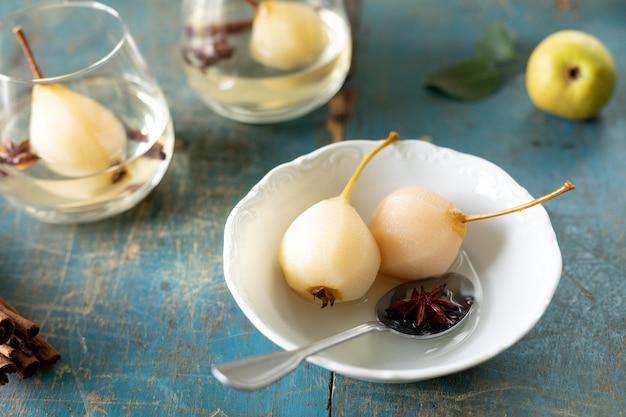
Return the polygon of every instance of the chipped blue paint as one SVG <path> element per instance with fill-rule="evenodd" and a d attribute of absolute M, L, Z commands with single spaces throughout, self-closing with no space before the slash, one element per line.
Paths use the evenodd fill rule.
<path fill-rule="evenodd" d="M 569 177 L 578 189 L 548 206 L 565 260 L 562 280 L 544 318 L 524 339 L 494 359 L 462 373 L 415 384 L 392 385 L 374 384 L 341 377 L 312 365 L 304 365 L 288 377 L 260 392 L 243 393 L 221 386 L 210 374 L 210 363 L 276 349 L 243 317 L 223 283 L 221 250 L 224 221 L 233 205 L 272 167 L 328 143 L 331 136 L 326 127 L 327 107 L 298 120 L 280 125 L 259 127 L 231 123 L 209 112 L 187 86 L 178 58 L 179 2 L 163 0 L 109 0 L 122 13 L 164 89 L 172 109 L 177 139 L 174 161 L 163 182 L 144 202 L 129 212 L 109 220 L 85 226 L 52 226 L 35 222 L 0 199 L 0 294 L 42 327 L 42 333 L 64 356 L 55 368 L 23 381 L 13 378 L 1 389 L 0 415 L 13 416 L 145 416 L 168 415 L 236 417 L 255 416 L 623 416 L 625 407 L 624 236 L 626 133 L 626 83 L 619 81 L 616 95 L 598 119 L 587 123 L 573 123 L 543 114 L 534 108 L 525 93 L 523 73 L 511 78 L 495 96 L 473 103 L 450 101 L 420 87 L 430 71 L 471 55 L 479 33 L 498 19 L 514 30 L 521 51 L 526 52 L 547 34 L 563 28 L 578 28 L 598 35 L 615 55 L 620 80 L 626 79 L 626 47 L 624 27 L 626 3 L 608 0 L 592 1 L 451 0 L 444 2 L 407 0 L 351 2 L 359 9 L 353 72 L 348 83 L 354 96 L 353 109 L 343 128 L 347 138 L 380 138 L 393 128 L 407 139 L 429 135 L 435 143 L 484 157 L 500 165 L 533 194 L 540 195 Z M 0 16 L 21 4 L 18 0 L 2 0 Z"/>

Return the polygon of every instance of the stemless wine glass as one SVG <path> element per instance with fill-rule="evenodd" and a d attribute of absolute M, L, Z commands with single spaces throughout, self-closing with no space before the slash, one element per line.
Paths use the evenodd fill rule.
<path fill-rule="evenodd" d="M 52 223 L 78 223 L 99 220 L 127 210 L 136 205 L 161 181 L 171 160 L 174 141 L 173 128 L 168 107 L 162 92 L 139 52 L 124 21 L 114 9 L 97 2 L 66 2 L 42 4 L 21 10 L 0 22 L 0 171 L 0 192 L 11 202 L 38 219 Z"/>
<path fill-rule="evenodd" d="M 324 104 L 341 88 L 350 67 L 352 48 L 350 28 L 342 0 L 184 0 L 183 8 L 182 56 L 189 83 L 209 107 L 222 116 L 245 123 L 270 123 L 290 120 L 308 113 Z"/>

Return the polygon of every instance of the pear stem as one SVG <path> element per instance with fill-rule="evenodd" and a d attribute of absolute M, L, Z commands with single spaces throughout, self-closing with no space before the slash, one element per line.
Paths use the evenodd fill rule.
<path fill-rule="evenodd" d="M 521 205 L 507 209 L 490 213 L 474 215 L 463 215 L 462 222 L 466 223 L 468 222 L 490 218 L 496 217 L 524 210 L 531 207 L 542 203 L 568 191 L 573 190 L 575 187 L 571 181 L 567 180 L 564 185 L 550 193 L 531 201 Z"/>
<path fill-rule="evenodd" d="M 35 78 L 38 79 L 44 78 L 35 59 L 34 58 L 32 51 L 24 33 L 21 26 L 16 26 L 13 30 L 27 59 L 32 72 Z"/>
<path fill-rule="evenodd" d="M 365 167 L 374 156 L 381 150 L 398 139 L 398 134 L 395 132 L 390 132 L 389 136 L 382 142 L 375 147 L 360 163 L 354 172 L 340 195 L 340 196 L 344 198 L 349 205 L 352 191 L 361 173 Z"/>

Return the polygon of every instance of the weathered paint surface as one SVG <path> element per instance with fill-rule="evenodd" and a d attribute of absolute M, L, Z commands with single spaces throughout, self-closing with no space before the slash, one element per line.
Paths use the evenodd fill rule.
<path fill-rule="evenodd" d="M 625 246 L 624 237 L 626 134 L 626 3 L 619 1 L 474 0 L 424 1 L 350 1 L 354 16 L 355 46 L 354 65 L 345 91 L 329 105 L 297 121 L 271 126 L 249 126 L 227 121 L 207 110 L 186 84 L 178 54 L 179 2 L 164 0 L 109 0 L 127 19 L 132 32 L 163 87 L 172 110 L 177 138 L 174 161 L 162 184 L 137 208 L 110 220 L 84 226 L 52 226 L 36 222 L 0 199 L 0 294 L 42 327 L 42 333 L 64 356 L 53 370 L 1 387 L 0 415 L 12 416 L 145 416 L 166 415 L 231 417 L 272 416 L 624 416 L 626 392 Z M 223 283 L 222 250 L 224 221 L 235 203 L 272 167 L 337 139 L 382 138 L 392 128 L 406 138 L 429 136 L 434 143 L 481 156 L 503 167 L 535 196 L 543 194 L 568 177 L 577 185 L 576 191 L 547 205 L 562 249 L 564 264 L 562 279 L 547 313 L 527 336 L 495 359 L 462 373 L 419 383 L 399 385 L 373 384 L 342 377 L 312 365 L 304 365 L 288 377 L 260 392 L 242 393 L 222 386 L 209 374 L 210 363 L 276 349 L 243 316 Z M 515 32 L 521 52 L 527 52 L 545 36 L 559 29 L 574 28 L 597 34 L 614 54 L 619 73 L 617 93 L 598 119 L 585 123 L 572 123 L 543 114 L 532 106 L 525 91 L 523 73 L 511 78 L 497 94 L 480 102 L 466 103 L 446 99 L 421 87 L 428 72 L 472 55 L 475 41 L 484 28 L 500 20 Z M 0 16 L 21 5 L 35 1 L 2 0 Z"/>

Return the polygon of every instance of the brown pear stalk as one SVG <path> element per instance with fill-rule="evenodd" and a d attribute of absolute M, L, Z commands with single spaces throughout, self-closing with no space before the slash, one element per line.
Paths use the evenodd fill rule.
<path fill-rule="evenodd" d="M 462 221 L 465 223 L 485 219 L 496 217 L 516 212 L 522 211 L 533 206 L 538 205 L 575 188 L 574 184 L 568 180 L 562 186 L 552 192 L 541 197 L 515 207 L 510 208 L 490 213 L 470 215 L 463 215 Z"/>
<path fill-rule="evenodd" d="M 36 61 L 34 58 L 32 51 L 21 26 L 16 26 L 13 30 L 24 53 L 28 62 L 35 79 L 40 79 L 44 78 Z"/>

